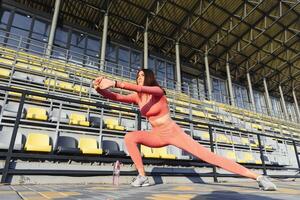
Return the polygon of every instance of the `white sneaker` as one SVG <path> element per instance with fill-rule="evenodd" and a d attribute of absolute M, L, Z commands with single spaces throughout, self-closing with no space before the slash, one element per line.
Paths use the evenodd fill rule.
<path fill-rule="evenodd" d="M 269 180 L 266 176 L 261 176 L 263 175 L 259 176 L 258 176 L 256 180 L 258 182 L 259 188 L 265 191 L 276 191 L 277 189 L 276 185 Z"/>
<path fill-rule="evenodd" d="M 135 178 L 134 178 L 132 183 L 130 184 L 135 187 L 140 187 L 149 186 L 150 184 L 148 178 L 149 177 L 139 175 Z"/>

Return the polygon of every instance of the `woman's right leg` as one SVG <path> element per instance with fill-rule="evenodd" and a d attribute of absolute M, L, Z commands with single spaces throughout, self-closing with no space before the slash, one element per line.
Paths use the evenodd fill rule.
<path fill-rule="evenodd" d="M 132 131 L 134 132 L 130 132 L 125 135 L 125 144 L 130 156 L 134 163 L 138 171 L 141 176 L 145 176 L 145 173 L 140 152 L 137 146 L 138 144 L 142 144 L 146 146 L 153 147 L 161 147 L 167 145 L 160 138 L 157 134 L 155 134 L 151 131 Z"/>

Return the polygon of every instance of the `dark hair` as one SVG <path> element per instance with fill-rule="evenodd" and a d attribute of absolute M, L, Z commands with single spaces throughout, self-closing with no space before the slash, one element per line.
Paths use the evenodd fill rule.
<path fill-rule="evenodd" d="M 144 86 L 157 86 L 161 88 L 164 92 L 166 94 L 165 90 L 159 85 L 156 79 L 154 72 L 150 69 L 140 69 L 137 71 L 136 80 L 137 82 L 139 72 L 142 71 L 144 72 Z"/>

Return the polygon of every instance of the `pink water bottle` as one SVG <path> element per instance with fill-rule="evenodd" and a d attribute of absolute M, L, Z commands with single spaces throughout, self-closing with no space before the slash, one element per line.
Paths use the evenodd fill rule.
<path fill-rule="evenodd" d="M 119 184 L 120 168 L 120 163 L 118 159 L 114 164 L 113 167 L 113 185 L 114 185 L 118 186 Z"/>

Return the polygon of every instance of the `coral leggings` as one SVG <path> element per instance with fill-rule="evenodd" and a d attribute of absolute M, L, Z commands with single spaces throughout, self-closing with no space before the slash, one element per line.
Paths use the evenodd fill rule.
<path fill-rule="evenodd" d="M 226 170 L 240 175 L 254 179 L 256 178 L 253 172 L 246 168 L 233 161 L 218 155 L 212 152 L 194 140 L 188 135 L 171 119 L 168 123 L 155 127 L 150 131 L 136 131 L 127 133 L 125 137 L 125 143 L 128 151 L 139 173 L 144 173 L 144 169 L 141 156 L 137 144 L 143 144 L 143 145 L 156 148 L 161 147 L 168 145 L 173 145 L 188 152 L 202 160 L 206 162 L 217 166 L 222 168 Z"/>

